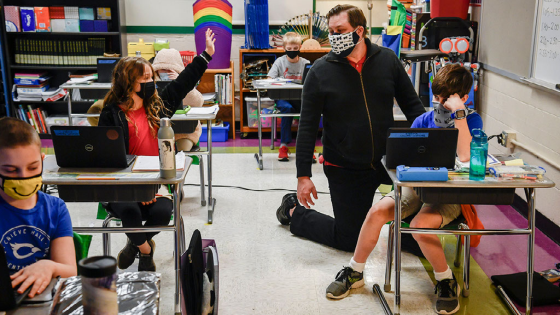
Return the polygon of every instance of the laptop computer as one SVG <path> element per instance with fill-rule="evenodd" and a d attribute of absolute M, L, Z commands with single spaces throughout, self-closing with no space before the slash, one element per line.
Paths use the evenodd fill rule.
<path fill-rule="evenodd" d="M 304 71 L 302 77 L 302 84 L 304 84 L 307 76 L 313 64 L 311 63 L 307 63 L 306 65 L 305 63 Z"/>
<path fill-rule="evenodd" d="M 70 168 L 126 168 L 133 162 L 136 156 L 126 154 L 123 132 L 121 127 L 101 126 L 96 127 L 86 126 L 52 126 L 51 130 L 53 145 L 58 166 Z"/>
<path fill-rule="evenodd" d="M 386 149 L 386 166 L 391 169 L 395 169 L 398 165 L 402 165 L 414 167 L 445 167 L 449 169 L 454 169 L 458 137 L 458 129 L 454 128 L 389 128 Z"/>
<path fill-rule="evenodd" d="M 10 271 L 7 264 L 7 260 L 4 247 L 0 243 L 0 311 L 5 311 L 13 309 L 17 307 L 24 300 L 31 290 L 32 286 L 30 286 L 21 294 L 17 293 L 17 289 L 20 287 L 12 288 L 10 276 Z"/>
<path fill-rule="evenodd" d="M 97 61 L 98 80 L 96 80 L 100 83 L 110 83 L 112 80 L 112 73 L 115 67 L 121 58 L 122 57 L 108 57 L 104 58 L 98 58 Z"/>

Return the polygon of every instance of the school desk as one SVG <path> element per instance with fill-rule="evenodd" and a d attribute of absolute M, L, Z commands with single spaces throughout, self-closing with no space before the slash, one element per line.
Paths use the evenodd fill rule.
<path fill-rule="evenodd" d="M 160 185 L 171 185 L 173 192 L 173 224 L 169 226 L 161 226 L 130 228 L 118 227 L 73 227 L 74 231 L 78 233 L 140 233 L 166 231 L 174 231 L 175 285 L 175 313 L 180 315 L 180 257 L 184 253 L 186 244 L 181 213 L 180 196 L 186 175 L 193 160 L 187 157 L 183 171 L 176 171 L 176 177 L 169 179 L 163 179 L 159 177 L 159 172 L 132 172 L 133 163 L 125 169 L 77 168 L 61 168 L 57 165 L 55 155 L 47 155 L 43 163 L 43 185 L 57 185 L 60 198 L 67 202 L 136 202 L 149 201 L 153 199 Z M 80 174 L 94 179 L 96 174 L 99 179 L 89 180 L 80 180 Z M 115 178 L 117 179 L 108 179 L 103 177 Z"/>
<path fill-rule="evenodd" d="M 555 186 L 554 182 L 544 176 L 542 180 L 511 180 L 499 181 L 491 176 L 482 181 L 470 181 L 467 176 L 450 176 L 450 180 L 443 182 L 401 182 L 397 178 L 395 169 L 387 169 L 384 156 L 382 162 L 393 183 L 395 192 L 395 213 L 394 222 L 401 222 L 401 212 L 402 208 L 401 199 L 402 187 L 410 187 L 423 190 L 418 194 L 432 200 L 423 200 L 423 202 L 434 203 L 445 198 L 445 203 L 472 204 L 494 204 L 491 200 L 500 201 L 500 195 L 510 190 L 513 195 L 516 188 L 523 188 L 527 197 L 528 211 L 528 229 L 509 229 L 455 230 L 408 228 L 402 228 L 400 224 L 394 224 L 394 248 L 393 253 L 395 257 L 395 285 L 394 314 L 400 314 L 401 296 L 400 276 L 401 268 L 401 233 L 475 235 L 528 235 L 527 270 L 534 271 L 535 216 L 536 188 L 550 188 Z M 532 314 L 532 302 L 533 272 L 527 272 L 527 293 L 526 314 Z M 469 274 L 467 265 L 463 273 L 463 287 L 461 291 L 465 297 L 469 295 Z M 390 273 L 387 273 L 385 281 L 385 292 L 391 291 Z M 464 255 L 470 255 L 470 246 L 464 246 Z M 465 202 L 467 198 L 471 202 Z"/>

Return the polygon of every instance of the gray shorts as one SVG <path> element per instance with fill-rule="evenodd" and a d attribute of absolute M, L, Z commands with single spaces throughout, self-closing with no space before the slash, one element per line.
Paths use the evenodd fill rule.
<path fill-rule="evenodd" d="M 454 220 L 462 214 L 461 205 L 457 204 L 423 204 L 419 197 L 411 187 L 402 187 L 402 192 L 401 196 L 402 208 L 401 215 L 402 219 L 419 212 L 423 207 L 430 207 L 438 211 L 443 218 L 442 223 L 440 227 L 443 227 L 448 224 Z M 395 198 L 394 190 L 384 196 L 385 197 Z"/>

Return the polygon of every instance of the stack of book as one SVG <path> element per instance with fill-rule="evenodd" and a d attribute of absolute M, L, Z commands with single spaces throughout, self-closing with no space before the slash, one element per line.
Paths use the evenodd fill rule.
<path fill-rule="evenodd" d="M 216 102 L 223 105 L 231 104 L 231 97 L 233 92 L 231 88 L 232 76 L 230 75 L 216 74 L 215 77 Z"/>
<path fill-rule="evenodd" d="M 25 39 L 17 38 L 15 42 L 15 64 L 22 64 L 60 65 L 97 65 L 97 57 L 103 57 L 105 50 L 105 38 L 90 38 L 86 40 L 77 40 L 73 41 L 59 40 L 45 40 Z"/>
<path fill-rule="evenodd" d="M 14 79 L 17 94 L 13 94 L 14 98 L 20 101 L 42 101 L 43 92 L 46 92 L 49 88 L 49 78 L 45 72 L 41 73 L 16 73 Z"/>

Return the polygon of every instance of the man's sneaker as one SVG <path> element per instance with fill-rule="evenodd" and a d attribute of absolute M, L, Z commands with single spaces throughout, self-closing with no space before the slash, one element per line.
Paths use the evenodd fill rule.
<path fill-rule="evenodd" d="M 283 161 L 285 162 L 289 161 L 289 156 L 288 158 L 289 150 L 286 146 L 282 146 L 279 148 L 279 152 L 278 159 L 279 161 Z"/>
<path fill-rule="evenodd" d="M 119 253 L 117 259 L 117 264 L 119 268 L 123 270 L 126 269 L 131 266 L 134 262 L 139 252 L 139 250 L 137 246 L 135 246 L 127 237 L 127 242 L 125 246 Z"/>
<path fill-rule="evenodd" d="M 297 205 L 297 193 L 289 193 L 291 194 L 286 194 L 282 199 L 281 205 L 280 206 L 277 210 L 276 214 L 277 218 L 282 225 L 289 225 L 291 219 L 289 216 L 289 211 Z"/>
<path fill-rule="evenodd" d="M 151 253 L 149 254 L 144 254 L 140 253 L 139 263 L 138 267 L 138 271 L 148 271 L 155 272 L 156 270 L 155 262 L 154 262 L 153 258 L 155 250 L 155 243 L 153 240 L 149 240 L 148 242 L 151 248 Z"/>
<path fill-rule="evenodd" d="M 453 314 L 457 312 L 460 308 L 459 297 L 460 291 L 460 287 L 457 282 L 455 277 L 453 274 L 453 279 L 445 279 L 436 283 L 435 292 L 437 294 L 437 298 L 435 308 L 436 313 L 441 314 Z"/>
<path fill-rule="evenodd" d="M 350 267 L 345 267 L 340 271 L 339 271 L 336 277 L 336 280 L 329 285 L 326 290 L 326 297 L 333 299 L 341 299 L 347 296 L 350 292 L 350 288 L 358 288 L 364 286 L 363 272 L 359 272 L 355 271 Z"/>

